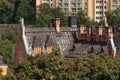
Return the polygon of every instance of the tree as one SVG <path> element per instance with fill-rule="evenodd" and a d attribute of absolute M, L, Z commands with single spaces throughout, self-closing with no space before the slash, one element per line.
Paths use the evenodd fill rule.
<path fill-rule="evenodd" d="M 90 25 L 94 26 L 98 24 L 93 20 L 89 20 L 91 19 L 88 17 L 87 18 L 84 12 L 85 11 L 81 11 L 77 13 L 77 25 Z"/>
<path fill-rule="evenodd" d="M 2 40 L 6 40 L 7 39 L 14 44 L 15 44 L 15 43 L 17 36 L 16 37 L 15 32 L 11 31 L 9 31 L 7 32 L 2 34 L 1 36 Z"/>
<path fill-rule="evenodd" d="M 49 5 L 45 3 L 43 5 L 42 3 L 39 7 L 38 13 L 37 16 L 38 16 L 36 22 L 36 26 L 43 27 L 48 27 L 49 22 L 52 18 L 51 13 L 51 9 Z"/>
<path fill-rule="evenodd" d="M 36 80 L 41 79 L 45 79 L 49 80 L 53 79 L 58 80 L 80 80 L 78 79 L 85 80 L 119 80 L 120 78 L 120 59 L 118 58 L 113 58 L 106 54 L 105 53 L 97 56 L 90 54 L 82 54 L 79 58 L 73 59 L 68 59 L 70 58 L 65 59 L 64 57 L 60 55 L 60 51 L 58 49 L 54 49 L 52 53 L 49 55 L 40 55 L 33 57 L 29 57 L 25 60 L 24 61 L 19 63 L 18 65 L 14 67 L 14 72 L 12 78 L 16 80 L 24 80 L 28 79 L 31 80 L 35 79 Z"/>
<path fill-rule="evenodd" d="M 117 9 L 111 12 L 107 12 L 106 14 L 108 22 L 109 25 L 114 26 L 112 25 L 119 27 L 120 25 L 120 8 L 117 8 Z"/>
<path fill-rule="evenodd" d="M 98 56 L 93 55 L 89 55 L 83 54 L 82 57 L 81 57 L 74 63 L 78 64 L 74 67 L 79 71 L 81 72 L 77 73 L 79 74 L 77 75 L 83 79 L 96 80 L 101 80 L 105 79 L 106 80 L 118 80 L 120 78 L 119 73 L 120 75 L 120 71 L 118 67 L 120 67 L 118 64 L 120 64 L 119 61 L 120 59 L 118 58 L 113 58 L 111 57 L 107 54 L 102 54 Z"/>
<path fill-rule="evenodd" d="M 18 21 L 20 17 L 24 17 L 25 20 L 27 24 L 33 24 L 35 21 L 36 16 L 35 9 L 31 4 L 31 0 L 22 0 L 18 1 L 20 2 L 17 8 L 16 15 L 16 21 Z M 17 5 L 17 2 L 16 3 Z"/>
<path fill-rule="evenodd" d="M 4 61 L 6 65 L 7 63 L 10 68 L 12 64 L 12 52 L 13 54 L 12 50 L 13 52 L 12 48 L 13 50 L 13 45 L 10 41 L 6 39 L 7 40 L 0 40 L 0 55 L 4 56 L 3 57 L 3 61 Z"/>
<path fill-rule="evenodd" d="M 12 23 L 14 18 L 13 19 L 14 7 L 14 0 L 0 0 L 0 23 L 3 23 L 1 24 L 6 23 Z"/>
<path fill-rule="evenodd" d="M 89 25 L 90 23 L 90 22 L 89 18 L 86 17 L 84 12 L 82 11 L 80 11 L 77 15 L 77 25 Z"/>
<path fill-rule="evenodd" d="M 51 13 L 52 11 L 52 17 L 55 18 L 60 18 L 60 22 L 61 20 L 60 25 L 65 27 L 66 25 L 67 27 L 68 20 L 67 19 L 67 15 L 66 17 L 62 10 L 59 9 L 61 8 L 55 8 L 57 9 L 52 9 Z"/>
<path fill-rule="evenodd" d="M 40 13 L 38 17 L 36 22 L 36 26 L 41 27 L 48 27 L 48 25 L 52 17 L 48 14 L 46 14 Z"/>
<path fill-rule="evenodd" d="M 51 15 L 51 9 L 49 5 L 50 4 L 44 3 L 40 5 L 39 8 L 38 12 L 40 12 L 37 14 L 42 13 L 46 15 L 47 14 Z"/>
<path fill-rule="evenodd" d="M 61 26 L 67 26 L 67 18 L 64 14 L 59 8 L 55 9 L 51 8 L 50 7 L 48 4 L 44 3 L 45 4 L 41 4 L 39 8 L 39 11 L 37 12 L 39 12 L 37 16 L 38 16 L 36 23 L 37 26 L 43 27 L 47 27 L 50 22 L 51 19 L 54 18 L 60 18 L 61 24 Z"/>

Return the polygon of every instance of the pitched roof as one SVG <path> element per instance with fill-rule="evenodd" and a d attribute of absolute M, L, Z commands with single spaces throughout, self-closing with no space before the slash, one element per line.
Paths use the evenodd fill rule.
<path fill-rule="evenodd" d="M 29 45 L 33 45 L 33 47 L 37 46 L 41 46 L 41 47 L 45 46 L 45 47 L 49 46 L 58 47 L 60 48 L 61 53 L 63 53 L 63 55 L 67 55 L 65 54 L 72 55 L 71 54 L 71 51 L 70 54 L 69 53 L 70 50 L 73 49 L 73 44 L 75 49 L 75 51 L 72 52 L 73 54 L 78 56 L 79 55 L 83 52 L 88 51 L 86 52 L 90 51 L 92 45 L 93 45 L 96 46 L 96 45 L 100 45 L 101 44 L 97 44 L 94 45 L 94 42 L 91 44 L 91 42 L 86 42 L 88 43 L 84 42 L 74 43 L 75 37 L 76 35 L 77 37 L 77 33 L 78 29 L 76 28 L 70 27 L 64 28 L 66 27 L 62 27 L 61 30 L 61 32 L 59 33 L 56 32 L 55 28 L 27 28 L 25 33 L 26 33 L 27 38 Z"/>

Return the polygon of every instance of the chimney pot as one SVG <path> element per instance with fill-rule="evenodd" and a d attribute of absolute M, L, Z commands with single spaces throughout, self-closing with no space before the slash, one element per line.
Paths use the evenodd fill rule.
<path fill-rule="evenodd" d="M 56 32 L 59 33 L 60 31 L 60 18 L 56 18 Z"/>

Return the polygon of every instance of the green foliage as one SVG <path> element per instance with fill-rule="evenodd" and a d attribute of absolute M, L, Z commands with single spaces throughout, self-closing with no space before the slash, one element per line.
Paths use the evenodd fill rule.
<path fill-rule="evenodd" d="M 34 23 L 36 15 L 35 10 L 35 9 L 31 4 L 31 0 L 20 0 L 19 2 L 19 6 L 17 6 L 16 17 L 16 21 L 18 21 L 20 17 L 24 17 L 25 21 L 27 24 L 31 24 Z"/>
<path fill-rule="evenodd" d="M 14 6 L 14 0 L 0 0 L 0 23 L 3 23 L 1 24 L 6 23 L 11 23 L 13 21 L 12 16 L 13 18 Z"/>
<path fill-rule="evenodd" d="M 49 5 L 46 3 L 42 4 L 39 6 L 39 12 L 42 13 L 46 15 L 46 14 L 50 14 L 51 13 L 51 9 Z"/>
<path fill-rule="evenodd" d="M 10 41 L 6 39 L 7 40 L 0 40 L 0 55 L 4 56 L 3 57 L 3 61 L 6 63 L 4 64 L 9 64 L 7 65 L 11 67 L 12 63 L 12 51 L 13 45 Z"/>
<path fill-rule="evenodd" d="M 18 21 L 20 17 L 24 17 L 27 24 L 31 24 L 35 23 L 36 17 L 36 13 L 35 8 L 36 8 L 35 4 L 35 0 L 0 0 L 0 23 L 4 24 L 5 23 L 14 23 L 18 22 Z"/>
<path fill-rule="evenodd" d="M 54 18 L 60 18 L 61 22 L 61 26 L 67 26 L 67 16 L 65 16 L 65 15 L 59 8 L 55 9 L 51 8 L 50 7 L 48 4 L 44 3 L 45 4 L 41 4 L 39 8 L 39 12 L 40 12 L 38 15 L 37 22 L 36 20 L 36 25 L 42 27 L 47 27 L 50 22 L 51 19 Z"/>
<path fill-rule="evenodd" d="M 80 25 L 87 25 L 96 26 L 97 24 L 98 23 L 93 20 L 89 20 L 91 19 L 88 17 L 87 18 L 84 12 L 85 11 L 80 11 L 82 12 L 78 12 L 77 17 L 77 23 L 78 27 Z"/>
<path fill-rule="evenodd" d="M 52 17 L 60 18 L 60 25 L 65 27 L 69 24 L 67 24 L 68 22 L 67 18 L 68 19 L 66 15 L 65 17 L 65 14 L 59 9 L 61 8 L 55 8 L 57 9 L 52 9 L 51 13 L 52 11 Z"/>
<path fill-rule="evenodd" d="M 36 22 L 36 26 L 43 27 L 48 27 L 48 24 L 52 17 L 50 15 L 46 14 L 40 13 Z"/>
<path fill-rule="evenodd" d="M 60 55 L 60 51 L 58 49 L 54 49 L 52 53 L 53 54 L 47 55 L 40 55 L 33 57 L 29 57 L 25 60 L 14 67 L 14 71 L 13 76 L 12 75 L 13 80 L 32 80 L 37 80 L 41 79 L 52 80 L 50 79 L 57 80 L 80 80 L 78 79 L 85 80 L 119 80 L 120 78 L 120 59 L 118 58 L 113 58 L 111 57 L 107 54 L 102 54 L 98 56 L 87 54 L 82 54 L 79 58 L 73 59 L 66 59 L 62 56 Z"/>
<path fill-rule="evenodd" d="M 120 25 L 120 8 L 117 9 L 112 12 L 108 12 L 106 13 L 107 19 L 109 25 L 113 25 L 119 27 Z"/>
<path fill-rule="evenodd" d="M 77 25 L 86 25 L 90 24 L 89 19 L 86 17 L 84 12 L 82 11 L 78 13 L 77 16 Z"/>
<path fill-rule="evenodd" d="M 14 44 L 16 40 L 16 36 L 14 32 L 12 31 L 10 31 L 1 35 L 2 40 L 6 40 L 7 39 Z"/>

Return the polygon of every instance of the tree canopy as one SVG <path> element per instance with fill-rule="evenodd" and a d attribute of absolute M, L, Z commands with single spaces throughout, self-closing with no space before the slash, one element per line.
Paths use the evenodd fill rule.
<path fill-rule="evenodd" d="M 114 26 L 112 25 L 119 27 L 120 25 L 120 8 L 117 8 L 117 9 L 111 12 L 107 12 L 106 14 L 108 23 L 110 26 Z"/>
<path fill-rule="evenodd" d="M 17 6 L 16 17 L 16 21 L 18 21 L 20 17 L 24 17 L 26 23 L 29 24 L 34 23 L 36 16 L 35 8 L 31 5 L 31 0 L 20 0 L 19 2 L 19 6 Z"/>
<path fill-rule="evenodd" d="M 102 54 L 97 56 L 89 54 L 82 54 L 79 58 L 73 59 L 66 58 L 66 59 L 62 56 L 60 55 L 60 51 L 56 49 L 54 49 L 52 53 L 53 54 L 47 55 L 40 55 L 33 57 L 29 57 L 25 60 L 14 67 L 14 71 L 13 76 L 12 75 L 13 80 L 31 80 L 36 79 L 34 80 L 43 79 L 51 80 L 49 79 L 62 80 L 80 80 L 78 79 L 85 80 L 119 80 L 120 78 L 120 59 L 118 58 L 113 58 L 111 57 L 107 54 Z"/>
<path fill-rule="evenodd" d="M 12 50 L 13 52 L 12 48 L 13 50 L 13 45 L 10 41 L 6 39 L 7 40 L 0 40 L 0 55 L 3 56 L 3 60 L 5 63 L 6 64 L 10 67 L 11 67 L 12 63 L 12 54 L 13 54 Z"/>
<path fill-rule="evenodd" d="M 61 22 L 61 26 L 65 26 L 63 27 L 67 26 L 67 21 L 68 23 L 67 19 L 67 15 L 66 17 L 65 15 L 59 8 L 55 9 L 51 8 L 50 7 L 48 4 L 44 3 L 45 4 L 41 4 L 39 7 L 38 13 L 39 11 L 38 17 L 36 23 L 37 26 L 44 27 L 48 27 L 48 23 L 49 24 L 51 19 L 54 18 L 60 18 Z"/>
<path fill-rule="evenodd" d="M 55 8 L 55 9 L 50 7 L 49 5 L 45 3 L 40 5 L 39 8 L 38 12 L 39 12 L 37 15 L 36 11 L 36 7 L 35 0 L 1 0 L 0 3 L 0 15 L 1 13 L 0 18 L 0 23 L 17 23 L 20 17 L 24 17 L 26 25 L 27 24 L 31 24 L 41 27 L 47 27 L 49 23 L 52 18 L 60 18 L 61 22 L 61 24 L 59 25 L 66 27 L 64 26 L 69 26 L 67 25 L 68 23 L 68 15 L 67 15 L 59 8 Z M 94 21 L 90 21 L 90 19 L 86 17 L 83 11 L 82 11 L 78 13 L 77 16 L 78 21 L 78 25 L 83 24 L 83 25 L 87 25 L 92 24 L 90 25 L 95 25 L 95 22 Z"/>
<path fill-rule="evenodd" d="M 14 0 L 0 0 L 0 23 L 3 23 L 1 24 L 6 23 L 11 23 L 13 21 L 13 17 L 14 7 Z"/>
<path fill-rule="evenodd" d="M 93 20 L 89 20 L 91 19 L 85 15 L 84 11 L 81 11 L 77 13 L 77 23 L 78 27 L 80 25 L 94 25 L 94 26 L 98 24 Z"/>

